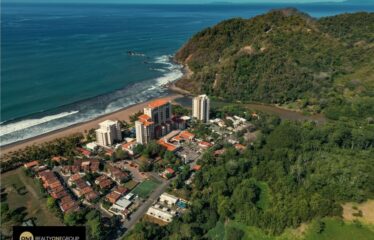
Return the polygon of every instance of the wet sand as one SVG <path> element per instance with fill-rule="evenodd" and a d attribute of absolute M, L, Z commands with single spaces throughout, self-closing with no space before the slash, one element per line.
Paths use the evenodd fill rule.
<path fill-rule="evenodd" d="M 26 147 L 52 141 L 56 139 L 65 137 L 70 136 L 74 134 L 80 133 L 84 133 L 89 130 L 93 128 L 98 128 L 98 124 L 103 121 L 108 120 L 124 120 L 128 122 L 130 121 L 130 116 L 138 112 L 139 111 L 143 111 L 143 108 L 150 102 L 156 100 L 154 99 L 134 105 L 133 105 L 117 111 L 97 118 L 93 120 L 87 122 L 75 124 L 71 126 L 40 135 L 38 136 L 0 147 L 0 156 L 3 156 L 5 154 L 22 149 Z M 171 93 L 165 97 L 155 98 L 157 99 L 166 98 L 173 102 L 175 100 L 179 98 L 183 97 L 183 95 L 175 93 Z"/>

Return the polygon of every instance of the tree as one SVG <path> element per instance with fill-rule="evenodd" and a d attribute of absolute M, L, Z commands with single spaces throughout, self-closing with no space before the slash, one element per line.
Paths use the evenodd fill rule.
<path fill-rule="evenodd" d="M 152 170 L 153 166 L 148 160 L 144 159 L 142 159 L 139 167 L 139 170 L 143 172 L 148 172 Z"/>
<path fill-rule="evenodd" d="M 244 235 L 244 231 L 240 229 L 233 227 L 228 227 L 226 230 L 226 239 L 229 240 L 239 240 L 243 239 Z"/>
<path fill-rule="evenodd" d="M 152 158 L 156 156 L 161 150 L 161 146 L 154 140 L 150 141 L 145 147 L 143 151 L 143 155 L 146 157 L 152 157 Z"/>
<path fill-rule="evenodd" d="M 75 226 L 77 223 L 77 214 L 73 212 L 68 212 L 70 213 L 66 213 L 64 216 L 64 223 L 69 226 Z"/>
<path fill-rule="evenodd" d="M 47 207 L 52 210 L 54 210 L 56 207 L 56 200 L 50 196 L 47 198 Z"/>

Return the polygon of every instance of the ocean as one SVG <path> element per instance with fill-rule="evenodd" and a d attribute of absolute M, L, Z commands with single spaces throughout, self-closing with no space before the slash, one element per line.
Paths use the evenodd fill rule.
<path fill-rule="evenodd" d="M 226 19 L 236 17 L 249 18 L 276 8 L 295 7 L 316 18 L 348 12 L 365 11 L 374 11 L 374 6 L 331 4 L 303 4 L 291 6 L 280 4 L 216 5 L 212 4 L 200 5 L 142 5 L 108 4 L 26 4 L 2 3 L 1 26 L 1 102 L 0 145 L 6 145 L 78 123 L 87 121 L 136 103 L 167 94 L 166 84 L 182 77 L 182 67 L 172 62 L 172 56 L 193 34 Z"/>

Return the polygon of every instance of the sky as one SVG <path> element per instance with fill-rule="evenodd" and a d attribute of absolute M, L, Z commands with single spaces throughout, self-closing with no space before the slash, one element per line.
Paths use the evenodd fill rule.
<path fill-rule="evenodd" d="M 6 0 L 3 2 L 25 2 L 29 3 L 38 2 L 45 2 L 50 3 L 54 2 L 63 3 L 116 3 L 144 3 L 151 4 L 149 3 L 156 4 L 195 4 L 202 3 L 200 4 L 215 2 L 219 2 L 242 3 L 257 3 L 272 2 L 285 3 L 283 2 L 290 3 L 300 3 L 323 2 L 341 2 L 345 0 Z"/>

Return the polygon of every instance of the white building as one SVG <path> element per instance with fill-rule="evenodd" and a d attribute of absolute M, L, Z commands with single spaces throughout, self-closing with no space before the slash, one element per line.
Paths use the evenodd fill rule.
<path fill-rule="evenodd" d="M 98 146 L 96 143 L 97 142 L 91 142 L 86 144 L 86 148 L 91 151 L 95 151 Z"/>
<path fill-rule="evenodd" d="M 164 209 L 166 208 L 161 209 L 159 205 L 155 205 L 155 206 L 150 207 L 147 212 L 147 215 L 151 216 L 166 222 L 171 222 L 176 213 L 173 211 L 169 211 L 169 209 Z"/>
<path fill-rule="evenodd" d="M 207 123 L 209 122 L 210 104 L 210 100 L 207 95 L 200 95 L 194 98 L 193 97 L 192 105 L 192 109 L 193 117 L 205 123 Z"/>
<path fill-rule="evenodd" d="M 123 211 L 129 207 L 132 203 L 132 202 L 124 197 L 120 198 L 115 204 L 113 204 L 111 208 L 116 209 L 120 211 Z"/>
<path fill-rule="evenodd" d="M 164 193 L 160 196 L 159 201 L 161 203 L 166 203 L 168 205 L 175 205 L 178 201 L 180 199 L 172 195 L 167 193 Z"/>
<path fill-rule="evenodd" d="M 154 140 L 154 128 L 155 124 L 154 123 L 148 115 L 144 114 L 140 116 L 139 116 L 138 120 L 135 122 L 136 136 L 136 142 L 141 144 L 145 144 L 149 143 L 153 138 Z"/>
<path fill-rule="evenodd" d="M 144 109 L 144 114 L 140 116 L 135 123 L 136 135 L 136 139 L 138 143 L 143 144 L 147 144 L 151 140 L 165 135 L 171 131 L 172 125 L 172 109 L 170 101 L 166 99 L 158 99 L 148 104 Z"/>
<path fill-rule="evenodd" d="M 111 146 L 116 141 L 120 141 L 122 140 L 122 136 L 119 122 L 117 121 L 116 121 L 107 120 L 99 124 L 100 128 L 96 130 L 96 141 L 98 145 L 105 146 Z"/>

